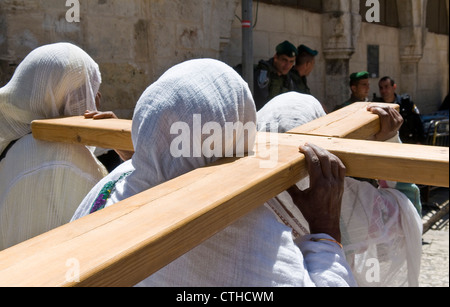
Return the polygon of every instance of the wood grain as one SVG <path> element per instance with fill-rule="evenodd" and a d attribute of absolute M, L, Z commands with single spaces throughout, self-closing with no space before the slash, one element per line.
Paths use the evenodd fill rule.
<path fill-rule="evenodd" d="M 295 183 L 306 175 L 304 156 L 299 153 L 298 146 L 306 142 L 318 144 L 339 155 L 347 166 L 348 174 L 356 176 L 373 172 L 371 176 L 394 180 L 406 169 L 414 176 L 421 176 L 429 169 L 427 177 L 431 180 L 443 180 L 448 185 L 448 149 L 429 146 L 430 151 L 414 150 L 423 146 L 399 144 L 389 144 L 385 147 L 376 142 L 278 133 L 276 143 L 273 134 L 261 133 L 258 137 L 258 142 L 253 155 L 242 158 L 226 158 L 212 165 L 195 170 L 105 209 L 8 249 L 0 253 L 0 286 L 131 286 L 164 266 L 249 212 Z M 72 269 L 70 263 L 78 263 L 80 271 L 80 281 L 74 281 L 66 278 Z M 387 164 L 398 164 L 398 172 L 389 170 Z M 270 140 L 279 145 L 270 147 Z"/>
<path fill-rule="evenodd" d="M 132 121 L 121 119 L 102 119 L 100 120 L 86 119 L 81 115 L 76 117 L 71 117 L 54 119 L 38 120 L 33 121 L 31 127 L 34 138 L 43 141 L 62 142 L 76 144 L 81 144 L 91 146 L 95 146 L 110 149 L 128 150 L 133 151 L 133 146 L 131 138 L 131 129 Z"/>
<path fill-rule="evenodd" d="M 346 107 L 341 109 L 340 109 L 308 123 L 289 131 L 289 133 L 336 137 L 354 139 L 360 139 L 364 140 L 376 135 L 380 128 L 379 116 L 367 111 L 367 106 L 376 106 L 380 105 L 385 106 L 389 106 L 399 111 L 399 105 L 395 104 L 361 102 L 356 102 Z"/>
<path fill-rule="evenodd" d="M 117 204 L 0 252 L 0 286 L 131 286 L 164 266 L 191 249 L 306 176 L 305 157 L 299 153 L 298 146 L 305 143 L 314 143 L 334 153 L 342 159 L 347 168 L 347 175 L 351 176 L 409 182 L 448 187 L 449 170 L 448 166 L 449 152 L 448 147 L 425 146 L 354 140 L 348 138 L 365 139 L 379 131 L 378 117 L 365 111 L 366 106 L 356 104 L 351 108 L 346 108 L 285 134 L 258 133 L 255 153 L 243 158 L 227 158 L 207 167 L 200 168 L 125 200 Z M 42 140 L 72 142 L 82 144 L 130 150 L 131 121 L 102 120 L 98 121 L 71 118 L 62 120 L 33 122 L 33 134 Z M 77 270 L 80 274 L 78 281 L 72 278 Z M 110 140 L 117 137 L 123 141 Z"/>

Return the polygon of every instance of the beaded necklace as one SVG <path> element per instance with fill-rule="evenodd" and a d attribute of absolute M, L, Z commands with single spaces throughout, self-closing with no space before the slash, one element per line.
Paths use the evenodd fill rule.
<path fill-rule="evenodd" d="M 115 187 L 116 183 L 120 181 L 126 177 L 131 173 L 131 171 L 121 175 L 117 180 L 106 183 L 101 190 L 93 203 L 89 212 L 89 214 L 93 213 L 100 210 L 104 208 L 108 199 L 110 198 L 111 194 L 115 189 Z"/>

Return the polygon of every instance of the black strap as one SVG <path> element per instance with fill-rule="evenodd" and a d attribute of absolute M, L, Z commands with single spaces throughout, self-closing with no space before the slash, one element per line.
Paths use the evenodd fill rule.
<path fill-rule="evenodd" d="M 7 153 L 10 149 L 16 142 L 18 140 L 13 140 L 15 141 L 10 142 L 3 152 L 0 155 L 0 161 L 1 161 L 6 157 Z"/>

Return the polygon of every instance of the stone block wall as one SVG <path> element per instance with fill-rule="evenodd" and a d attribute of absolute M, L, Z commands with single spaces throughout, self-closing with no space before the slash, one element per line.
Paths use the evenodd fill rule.
<path fill-rule="evenodd" d="M 146 87 L 156 80 L 164 71 L 176 64 L 189 59 L 207 57 L 218 59 L 223 48 L 230 43 L 231 27 L 238 0 L 78 0 L 80 21 L 71 23 L 66 20 L 66 13 L 71 7 L 66 7 L 66 0 L 0 0 L 0 86 L 8 81 L 15 67 L 32 49 L 45 44 L 63 41 L 71 42 L 83 48 L 100 66 L 103 82 L 100 90 L 102 94 L 102 110 L 114 110 L 121 118 L 131 118 L 135 104 Z"/>
<path fill-rule="evenodd" d="M 319 100 L 323 100 L 325 96 L 321 90 L 324 86 L 324 78 L 325 64 L 323 58 L 323 51 L 321 39 L 322 27 L 322 18 L 321 14 L 285 7 L 260 3 L 257 16 L 256 25 L 253 30 L 254 50 L 254 61 L 255 65 L 260 59 L 267 60 L 275 54 L 275 49 L 277 45 L 287 39 L 296 46 L 304 44 L 320 52 L 316 59 L 316 67 L 308 78 L 308 84 L 314 94 Z M 241 44 L 242 36 L 241 23 L 237 17 L 233 22 L 231 34 L 231 43 L 226 50 L 226 54 L 222 56 L 233 66 L 241 63 L 242 55 L 242 48 Z M 241 6 L 239 5 L 236 10 L 236 15 L 241 17 Z M 253 3 L 254 13 L 256 13 L 256 3 Z"/>
<path fill-rule="evenodd" d="M 18 63 L 33 49 L 41 45 L 61 41 L 73 42 L 83 48 L 99 63 L 103 78 L 101 90 L 103 97 L 102 109 L 115 111 L 120 117 L 131 118 L 134 106 L 143 91 L 166 70 L 176 64 L 189 59 L 207 57 L 219 59 L 233 66 L 242 62 L 242 30 L 239 18 L 241 14 L 240 0 L 80 0 L 80 22 L 69 23 L 66 19 L 66 0 L 0 0 L 0 86 L 6 83 Z M 324 12 L 318 13 L 290 7 L 260 3 L 256 17 L 257 1 L 253 3 L 256 26 L 253 30 L 254 48 L 254 62 L 272 57 L 277 43 L 288 40 L 296 45 L 305 44 L 319 51 L 315 68 L 308 78 L 308 83 L 314 96 L 331 109 L 350 95 L 347 77 L 351 72 L 367 70 L 367 44 L 380 45 L 380 76 L 391 75 L 398 83 L 400 92 L 409 92 L 423 113 L 434 112 L 449 90 L 448 47 L 448 35 L 430 34 L 422 24 L 424 0 L 401 1 L 399 11 L 402 15 L 399 21 L 401 26 L 397 28 L 361 22 L 358 0 L 322 0 Z M 371 93 L 378 93 L 378 79 L 371 79 Z"/>

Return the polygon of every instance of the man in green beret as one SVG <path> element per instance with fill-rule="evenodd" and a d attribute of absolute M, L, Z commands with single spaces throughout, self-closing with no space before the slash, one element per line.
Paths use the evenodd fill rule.
<path fill-rule="evenodd" d="M 288 41 L 284 41 L 277 46 L 275 55 L 267 61 L 261 60 L 257 65 L 254 72 L 254 98 L 257 110 L 259 110 L 269 101 L 276 96 L 283 93 L 291 91 L 295 88 L 290 74 L 289 73 L 295 63 L 296 57 L 298 54 L 298 50 L 293 44 Z"/>
<path fill-rule="evenodd" d="M 307 84 L 307 77 L 312 71 L 314 67 L 315 63 L 315 58 L 318 54 L 318 51 L 312 49 L 303 44 L 297 47 L 298 53 L 295 65 L 292 69 L 290 73 L 294 82 L 294 90 L 301 93 L 310 95 L 311 93 L 310 89 Z"/>
<path fill-rule="evenodd" d="M 344 107 L 349 105 L 355 102 L 368 101 L 368 97 L 370 88 L 369 79 L 369 73 L 366 71 L 362 71 L 360 72 L 352 73 L 350 76 L 350 81 L 351 97 L 346 101 L 342 104 L 336 106 L 334 110 L 337 110 Z"/>

